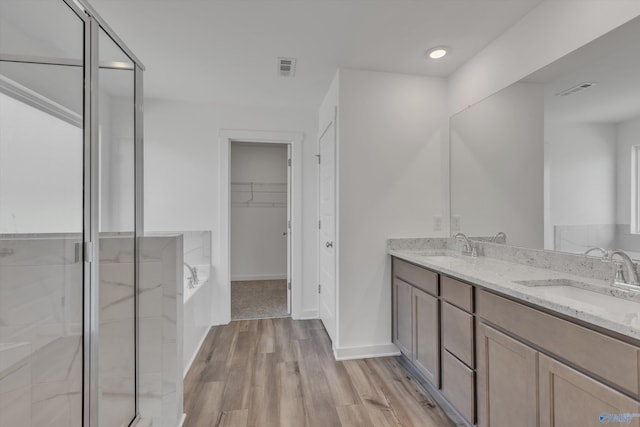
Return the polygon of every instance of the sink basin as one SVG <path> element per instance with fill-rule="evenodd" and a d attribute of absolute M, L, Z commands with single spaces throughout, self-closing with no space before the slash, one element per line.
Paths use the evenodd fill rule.
<path fill-rule="evenodd" d="M 543 287 L 552 286 L 556 287 L 560 286 L 581 287 L 585 286 L 582 282 L 578 282 L 570 279 L 539 279 L 537 280 L 525 280 L 517 281 L 513 282 L 530 287 Z"/>
<path fill-rule="evenodd" d="M 603 313 L 612 314 L 617 317 L 621 316 L 628 319 L 633 318 L 638 319 L 640 312 L 640 303 L 633 301 L 620 298 L 566 285 L 545 285 L 547 286 L 533 287 L 527 290 L 527 293 L 547 299 L 554 302 L 567 305 L 578 310 L 594 313 Z"/>

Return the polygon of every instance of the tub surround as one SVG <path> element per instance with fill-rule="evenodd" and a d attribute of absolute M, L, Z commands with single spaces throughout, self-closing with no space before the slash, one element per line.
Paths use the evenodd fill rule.
<path fill-rule="evenodd" d="M 605 263 L 599 258 L 506 246 L 479 241 L 474 241 L 481 256 L 474 258 L 461 255 L 454 239 L 389 239 L 388 250 L 390 255 L 513 298 L 604 328 L 635 339 L 640 339 L 640 295 L 612 287 L 610 282 L 614 276 L 614 266 L 610 263 Z M 573 287 L 614 297 L 617 299 L 602 297 L 600 302 L 585 298 L 577 299 L 563 291 L 564 286 L 552 286 L 569 282 Z M 517 282 L 530 281 L 531 287 Z"/>

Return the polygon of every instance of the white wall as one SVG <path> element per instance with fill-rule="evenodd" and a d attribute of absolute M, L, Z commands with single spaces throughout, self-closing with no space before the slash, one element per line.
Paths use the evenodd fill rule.
<path fill-rule="evenodd" d="M 448 126 L 446 118 L 446 83 L 445 79 L 358 70 L 341 69 L 339 76 L 338 160 L 339 234 L 339 324 L 336 354 L 340 357 L 354 357 L 391 352 L 391 308 L 390 261 L 386 251 L 386 240 L 391 237 L 409 237 L 444 234 L 433 230 L 433 215 L 442 215 L 440 162 L 444 128 Z M 320 117 L 326 117 L 328 108 L 334 107 L 329 102 L 324 105 Z M 337 93 L 334 87 L 327 101 Z"/>
<path fill-rule="evenodd" d="M 145 229 L 152 231 L 183 230 L 212 230 L 212 240 L 214 273 L 212 278 L 214 287 L 212 307 L 215 323 L 222 321 L 214 316 L 220 312 L 218 305 L 225 303 L 217 296 L 221 289 L 215 275 L 218 253 L 220 231 L 216 229 L 218 222 L 218 130 L 223 129 L 290 131 L 304 132 L 305 136 L 303 152 L 303 280 L 302 287 L 304 316 L 312 317 L 317 315 L 316 260 L 316 158 L 317 112 L 298 109 L 274 109 L 204 104 L 175 101 L 147 99 L 145 103 Z"/>
<path fill-rule="evenodd" d="M 546 123 L 545 128 L 545 139 L 550 171 L 550 199 L 551 225 L 572 225 L 611 224 L 615 223 L 616 175 L 616 128 L 615 124 L 599 123 Z"/>
<path fill-rule="evenodd" d="M 270 144 L 247 145 L 239 143 L 232 143 L 230 156 L 231 194 L 231 280 L 267 280 L 287 278 L 287 238 L 283 234 L 287 229 L 287 162 L 288 154 L 286 145 Z M 249 183 L 258 183 L 254 187 L 253 200 L 258 203 L 245 205 L 241 203 L 252 198 L 249 185 L 234 185 L 234 183 Z M 273 186 L 260 186 L 261 183 L 280 183 L 285 185 Z M 259 203 L 277 202 L 278 206 L 266 206 Z M 261 191 L 282 191 L 285 193 L 261 193 Z"/>
<path fill-rule="evenodd" d="M 501 231 L 506 233 L 509 244 L 535 248 L 543 248 L 544 202 L 543 196 L 544 138 L 544 100 L 542 84 L 520 83 L 511 86 L 463 111 L 451 118 L 451 218 L 459 218 L 460 228 L 452 229 L 452 233 L 460 231 L 469 236 L 492 236 Z"/>
<path fill-rule="evenodd" d="M 83 221 L 83 134 L 81 129 L 62 120 L 0 93 L 0 233 L 58 233 L 81 232 Z"/>
<path fill-rule="evenodd" d="M 519 80 L 635 17 L 640 15 L 640 0 L 545 0 L 513 26 L 490 44 L 449 77 L 449 111 L 452 115 Z"/>
<path fill-rule="evenodd" d="M 640 117 L 617 124 L 617 158 L 616 171 L 617 169 L 616 186 L 617 190 L 616 197 L 616 216 L 618 224 L 630 224 L 631 204 L 631 148 L 636 145 L 640 145 Z"/>

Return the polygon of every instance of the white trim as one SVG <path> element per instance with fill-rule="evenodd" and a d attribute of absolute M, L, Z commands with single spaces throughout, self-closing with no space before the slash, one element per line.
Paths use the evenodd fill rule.
<path fill-rule="evenodd" d="M 232 276 L 230 281 L 253 281 L 276 280 L 287 280 L 287 274 L 282 275 L 274 274 L 268 275 L 270 274 L 256 274 L 254 275 L 240 275 Z"/>
<path fill-rule="evenodd" d="M 302 311 L 300 315 L 297 319 L 298 320 L 314 320 L 319 318 L 319 314 L 318 310 L 304 310 L 306 311 Z"/>
<path fill-rule="evenodd" d="M 630 234 L 640 234 L 640 145 L 636 145 L 632 147 L 631 164 L 631 201 Z"/>
<path fill-rule="evenodd" d="M 387 344 L 383 344 L 368 346 L 360 346 L 336 348 L 334 350 L 334 356 L 337 361 L 382 357 L 395 356 L 399 356 L 400 352 L 394 343 L 389 343 Z"/>
<path fill-rule="evenodd" d="M 180 421 L 178 425 L 178 427 L 182 427 L 183 426 L 186 419 L 186 413 L 183 413 Z"/>
<path fill-rule="evenodd" d="M 221 129 L 219 133 L 219 222 L 218 227 L 220 231 L 218 252 L 219 258 L 218 269 L 219 285 L 213 296 L 213 304 L 215 315 L 214 324 L 225 324 L 231 321 L 230 277 L 231 279 L 230 254 L 230 172 L 229 168 L 230 150 L 230 143 L 234 141 L 262 143 L 290 144 L 291 148 L 292 167 L 291 198 L 291 263 L 292 267 L 291 278 L 292 318 L 299 320 L 303 304 L 302 263 L 302 155 L 304 134 L 300 132 L 285 132 Z"/>

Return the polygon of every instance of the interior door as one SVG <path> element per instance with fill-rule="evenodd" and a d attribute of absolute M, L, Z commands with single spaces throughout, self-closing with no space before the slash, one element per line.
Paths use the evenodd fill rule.
<path fill-rule="evenodd" d="M 319 140 L 320 163 L 319 168 L 319 315 L 331 340 L 334 341 L 336 332 L 336 246 L 335 242 L 336 228 L 335 218 L 336 214 L 336 132 L 335 118 L 326 127 Z"/>

